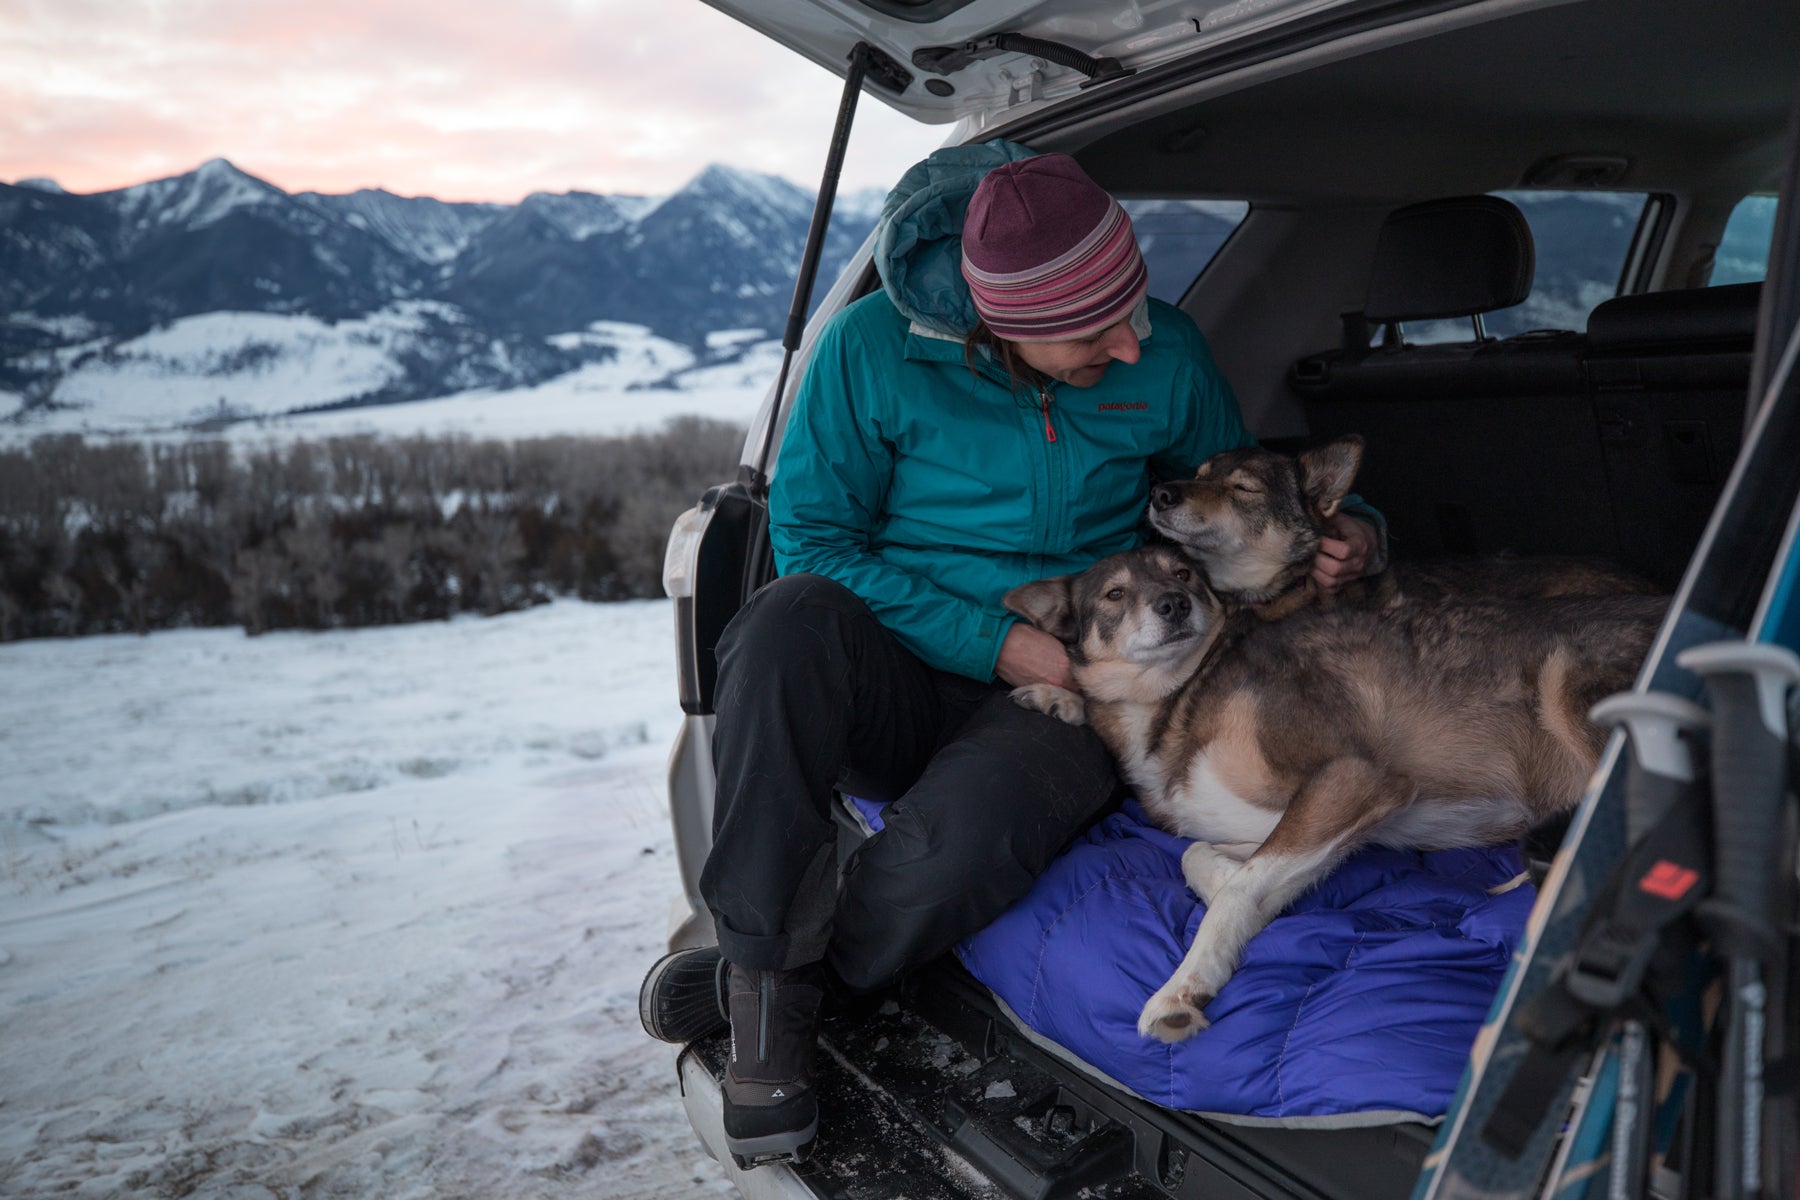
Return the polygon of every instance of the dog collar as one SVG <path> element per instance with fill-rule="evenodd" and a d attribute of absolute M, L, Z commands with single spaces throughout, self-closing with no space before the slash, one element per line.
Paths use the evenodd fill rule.
<path fill-rule="evenodd" d="M 1285 616 L 1301 607 L 1313 595 L 1314 589 L 1310 574 L 1302 574 L 1280 591 L 1263 600 L 1247 602 L 1247 607 L 1263 620 L 1275 620 Z"/>

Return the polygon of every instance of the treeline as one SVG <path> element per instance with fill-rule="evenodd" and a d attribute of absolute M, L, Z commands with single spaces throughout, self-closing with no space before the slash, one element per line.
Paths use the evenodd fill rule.
<path fill-rule="evenodd" d="M 251 634 L 278 628 L 329 628 L 439 619 L 461 612 L 500 613 L 563 595 L 607 601 L 660 595 L 663 549 L 672 522 L 706 487 L 731 477 L 744 430 L 722 422 L 683 417 L 657 435 L 480 442 L 461 436 L 390 439 L 351 437 L 249 449 L 214 440 L 153 445 L 53 436 L 0 452 L 0 640 L 240 623 Z"/>

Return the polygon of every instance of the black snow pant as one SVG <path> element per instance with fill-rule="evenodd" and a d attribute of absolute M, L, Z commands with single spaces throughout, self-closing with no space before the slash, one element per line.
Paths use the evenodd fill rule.
<path fill-rule="evenodd" d="M 935 670 L 904 648 L 853 592 L 821 576 L 781 577 L 759 591 L 729 624 L 720 641 L 714 748 L 717 777 L 714 842 L 699 882 L 727 960 L 752 969 L 786 969 L 823 960 L 853 989 L 872 990 L 946 951 L 1004 911 L 1119 790 L 1114 764 L 1094 732 L 1012 704 L 1006 687 Z M 866 798 L 887 800 L 883 830 L 863 843 L 839 872 L 836 828 L 829 812 L 841 780 Z"/>

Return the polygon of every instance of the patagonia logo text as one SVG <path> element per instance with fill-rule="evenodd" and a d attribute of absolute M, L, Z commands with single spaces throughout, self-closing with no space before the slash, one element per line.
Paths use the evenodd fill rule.
<path fill-rule="evenodd" d="M 1148 410 L 1150 406 L 1147 402 L 1114 402 L 1110 403 L 1099 403 L 1096 409 L 1100 412 L 1140 411 Z"/>

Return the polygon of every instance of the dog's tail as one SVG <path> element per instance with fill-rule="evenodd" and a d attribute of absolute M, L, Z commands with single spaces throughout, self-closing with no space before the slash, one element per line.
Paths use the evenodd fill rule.
<path fill-rule="evenodd" d="M 1593 770 L 1608 733 L 1592 722 L 1587 714 L 1601 699 L 1632 686 L 1666 610 L 1667 597 L 1633 595 L 1565 601 L 1577 618 L 1547 655 L 1538 676 L 1538 723 L 1557 743 L 1583 764 L 1584 774 Z"/>

